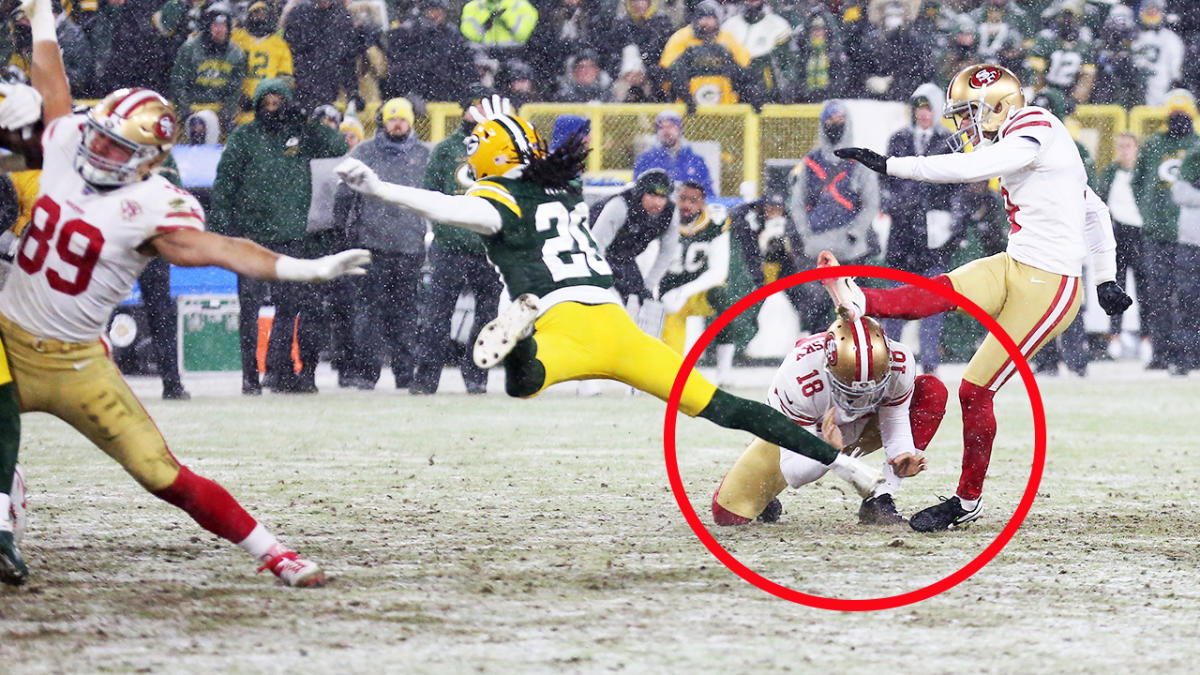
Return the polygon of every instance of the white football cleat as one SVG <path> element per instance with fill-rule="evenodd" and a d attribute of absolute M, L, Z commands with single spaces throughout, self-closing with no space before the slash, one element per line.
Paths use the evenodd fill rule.
<path fill-rule="evenodd" d="M 839 453 L 831 466 L 836 475 L 850 484 L 861 497 L 866 498 L 873 496 L 876 487 L 885 481 L 880 471 L 870 467 L 855 457 Z"/>
<path fill-rule="evenodd" d="M 528 293 L 518 296 L 510 306 L 501 314 L 482 328 L 473 348 L 473 359 L 476 365 L 483 369 L 489 369 L 501 363 L 519 341 L 532 333 L 532 327 L 538 316 L 539 309 L 537 296 Z"/>
<path fill-rule="evenodd" d="M 838 313 L 846 320 L 853 321 L 865 316 L 865 296 L 852 277 L 840 277 L 821 281 L 838 309 Z M 817 268 L 823 268 L 838 266 L 839 262 L 831 252 L 826 250 L 820 253 L 817 260 Z"/>
<path fill-rule="evenodd" d="M 294 587 L 310 587 L 323 585 L 327 579 L 324 570 L 316 563 L 301 557 L 295 552 L 278 545 L 263 557 L 263 565 L 258 568 L 259 572 L 268 569 L 287 585 Z"/>

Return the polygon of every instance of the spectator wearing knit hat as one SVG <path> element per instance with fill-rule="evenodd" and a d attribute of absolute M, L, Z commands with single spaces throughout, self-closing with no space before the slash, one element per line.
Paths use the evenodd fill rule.
<path fill-rule="evenodd" d="M 417 321 L 417 294 L 420 270 L 425 258 L 426 222 L 418 214 L 381 200 L 368 199 L 342 184 L 335 199 L 334 218 L 343 223 L 353 245 L 372 251 L 372 263 L 366 275 L 358 278 L 357 306 L 349 367 L 341 371 L 346 384 L 362 389 L 373 389 L 382 372 L 381 351 L 389 354 L 396 388 L 408 388 L 412 379 Z M 376 135 L 355 147 L 350 155 L 373 169 L 383 180 L 394 184 L 420 186 L 429 157 L 429 150 L 417 137 L 413 129 L 414 113 L 410 102 L 402 97 L 385 101 L 378 113 Z"/>

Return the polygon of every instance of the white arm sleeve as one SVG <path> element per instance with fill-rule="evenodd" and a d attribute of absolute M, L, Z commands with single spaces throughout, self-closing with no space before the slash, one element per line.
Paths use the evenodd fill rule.
<path fill-rule="evenodd" d="M 424 189 L 383 182 L 375 194 L 378 198 L 410 209 L 430 220 L 467 229 L 480 234 L 489 235 L 499 232 L 502 224 L 500 213 L 489 201 L 480 197 L 460 195 L 449 195 Z"/>
<path fill-rule="evenodd" d="M 1188 207 L 1195 208 L 1200 207 L 1200 189 L 1193 185 L 1183 180 L 1178 180 L 1172 184 L 1172 197 L 1174 202 L 1181 207 Z"/>
<path fill-rule="evenodd" d="M 1013 172 L 1033 162 L 1040 148 L 1036 141 L 1020 136 L 1013 136 L 969 153 L 954 153 L 928 156 L 894 157 L 887 158 L 887 173 L 891 176 L 940 183 L 975 182 Z"/>
<path fill-rule="evenodd" d="M 1092 266 L 1095 276 L 1094 283 L 1098 285 L 1110 281 L 1115 281 L 1117 268 L 1115 255 L 1116 245 L 1109 209 L 1100 197 L 1089 187 L 1085 187 L 1085 215 L 1084 232 L 1091 257 Z"/>
<path fill-rule="evenodd" d="M 659 237 L 659 247 L 657 255 L 651 267 L 644 278 L 646 287 L 657 297 L 659 293 L 659 286 L 671 263 L 678 256 L 680 247 L 679 232 L 679 213 L 677 209 L 673 213 L 668 229 Z"/>
<path fill-rule="evenodd" d="M 911 395 L 905 397 L 904 401 L 896 405 L 880 405 L 877 411 L 880 433 L 886 455 L 889 460 L 905 453 L 918 453 L 913 442 L 910 414 Z"/>
<path fill-rule="evenodd" d="M 605 254 L 621 227 L 625 224 L 628 213 L 628 208 L 624 199 L 620 197 L 613 197 L 607 201 L 591 226 L 592 237 L 600 250 L 601 254 Z"/>

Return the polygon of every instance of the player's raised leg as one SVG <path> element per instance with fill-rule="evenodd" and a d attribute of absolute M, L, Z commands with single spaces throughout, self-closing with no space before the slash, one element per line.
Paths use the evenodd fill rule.
<path fill-rule="evenodd" d="M 934 293 L 912 285 L 904 285 L 890 289 L 862 289 L 850 276 L 841 278 L 821 280 L 836 306 L 852 319 L 864 316 L 913 320 L 952 310 L 958 307 L 955 303 Z M 818 258 L 818 268 L 839 266 L 836 258 L 829 251 L 823 251 Z M 953 288 L 951 281 L 945 274 L 933 278 L 934 282 Z"/>
<path fill-rule="evenodd" d="M 473 347 L 473 358 L 476 365 L 483 369 L 488 369 L 502 362 L 521 340 L 528 338 L 539 313 L 538 298 L 532 294 L 526 293 L 516 298 L 499 316 L 488 323 L 481 329 Z"/>

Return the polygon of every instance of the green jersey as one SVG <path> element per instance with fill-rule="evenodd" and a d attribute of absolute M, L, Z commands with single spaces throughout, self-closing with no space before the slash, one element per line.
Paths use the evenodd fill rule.
<path fill-rule="evenodd" d="M 1084 38 L 1069 42 L 1047 31 L 1043 31 L 1037 38 L 1025 62 L 1032 71 L 1044 73 L 1045 82 L 1067 94 L 1071 93 L 1077 82 L 1080 74 L 1085 71 L 1095 72 L 1095 57 L 1092 43 Z"/>
<path fill-rule="evenodd" d="M 590 235 L 587 205 L 577 193 L 544 188 L 518 179 L 491 177 L 475 183 L 465 194 L 486 199 L 495 206 L 501 217 L 501 231 L 483 237 L 489 259 L 499 270 L 513 298 L 530 292 L 540 298 L 543 311 L 557 302 L 574 301 L 586 304 L 620 303 L 613 286 L 612 270 Z"/>
<path fill-rule="evenodd" d="M 660 282 L 660 297 L 673 290 L 683 288 L 703 277 L 711 279 L 718 278 L 727 282 L 729 271 L 729 239 L 727 211 L 719 205 L 709 205 L 695 224 L 681 227 L 680 244 L 677 255 Z M 709 288 L 696 288 L 695 293 Z"/>

